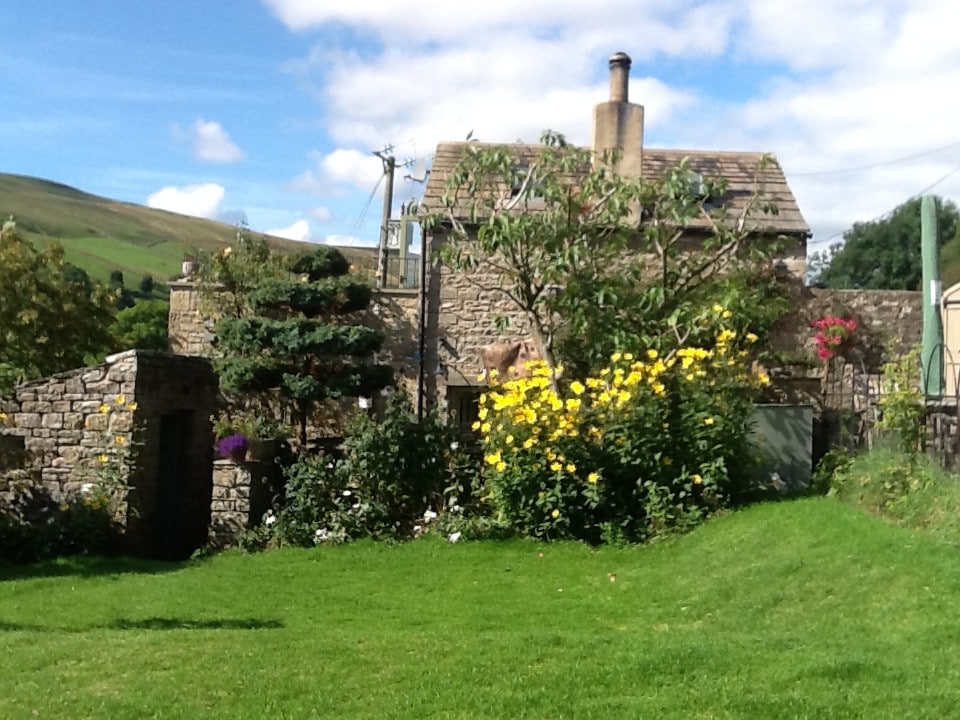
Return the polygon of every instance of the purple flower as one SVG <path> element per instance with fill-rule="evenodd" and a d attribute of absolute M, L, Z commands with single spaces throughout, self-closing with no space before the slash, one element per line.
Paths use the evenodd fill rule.
<path fill-rule="evenodd" d="M 216 448 L 218 454 L 222 457 L 232 457 L 246 452 L 249 443 L 247 437 L 242 434 L 234 434 L 218 440 Z"/>

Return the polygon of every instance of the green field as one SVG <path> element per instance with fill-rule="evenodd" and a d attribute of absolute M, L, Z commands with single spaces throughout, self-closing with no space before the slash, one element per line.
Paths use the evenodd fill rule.
<path fill-rule="evenodd" d="M 955 718 L 960 700 L 960 632 L 955 618 L 960 608 L 960 557 L 953 545 L 879 521 L 829 498 L 758 506 L 711 521 L 688 536 L 646 547 L 592 549 L 578 544 L 540 544 L 527 541 L 448 544 L 433 538 L 394 546 L 368 543 L 247 556 L 234 552 L 181 566 L 129 561 L 62 562 L 5 571 L 0 582 L 0 718 Z"/>
<path fill-rule="evenodd" d="M 150 274 L 160 283 L 178 275 L 184 255 L 195 255 L 200 251 L 216 251 L 235 242 L 237 228 L 226 224 L 98 197 L 64 185 L 40 179 L 0 173 L 0 218 L 14 217 L 18 230 L 23 237 L 39 245 L 56 240 L 64 246 L 67 260 L 85 270 L 95 279 L 106 281 L 114 269 L 123 272 L 127 287 L 134 288 L 143 275 Z M 267 240 L 274 248 L 290 251 L 303 250 L 304 244 L 271 237 Z M 369 251 L 346 249 L 345 253 L 352 260 L 369 255 Z M 265 237 L 257 233 L 247 232 L 250 236 Z"/>

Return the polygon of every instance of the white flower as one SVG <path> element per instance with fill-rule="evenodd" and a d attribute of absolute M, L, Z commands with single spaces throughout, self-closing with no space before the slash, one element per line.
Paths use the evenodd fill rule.
<path fill-rule="evenodd" d="M 315 537 L 314 542 L 317 543 L 328 541 L 330 537 L 329 531 L 325 528 L 318 528 L 315 532 Z"/>
<path fill-rule="evenodd" d="M 414 535 L 419 535 L 422 531 L 422 526 L 420 525 L 416 525 L 413 527 L 413 531 Z"/>
<path fill-rule="evenodd" d="M 462 535 L 463 534 L 459 531 L 452 533 L 448 536 L 448 542 L 453 544 L 458 542 Z"/>
<path fill-rule="evenodd" d="M 361 503 L 358 501 L 352 505 L 352 509 L 356 509 L 360 508 Z"/>
<path fill-rule="evenodd" d="M 268 515 L 265 520 L 265 525 L 269 526 L 275 523 L 277 519 L 273 514 L 268 514 Z"/>
<path fill-rule="evenodd" d="M 459 443 L 458 441 L 454 441 L 450 443 L 450 449 L 454 451 L 456 451 L 459 447 Z"/>
<path fill-rule="evenodd" d="M 352 491 L 348 489 L 342 490 L 342 494 L 344 497 L 348 497 L 352 495 Z"/>
<path fill-rule="evenodd" d="M 87 482 L 82 484 L 80 488 L 81 494 L 85 495 L 89 494 L 93 492 L 95 488 L 95 484 L 91 482 Z"/>
<path fill-rule="evenodd" d="M 428 523 L 433 520 L 437 518 L 438 516 L 437 512 L 429 509 L 425 511 L 423 518 L 425 523 Z"/>

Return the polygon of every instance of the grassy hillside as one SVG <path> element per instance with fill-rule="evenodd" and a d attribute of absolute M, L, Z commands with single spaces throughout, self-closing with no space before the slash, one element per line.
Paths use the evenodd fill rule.
<path fill-rule="evenodd" d="M 177 275 L 184 255 L 205 251 L 215 251 L 234 242 L 237 230 L 234 226 L 95 196 L 68 186 L 45 180 L 18 175 L 0 174 L 0 218 L 13 215 L 22 236 L 38 244 L 58 240 L 65 248 L 68 261 L 86 270 L 93 278 L 106 281 L 113 270 L 122 270 L 128 287 L 135 288 L 141 277 L 149 273 L 160 283 Z M 271 237 L 268 241 L 277 249 L 294 250 L 302 248 L 305 244 Z M 347 248 L 346 254 L 356 262 L 366 259 L 372 252 Z"/>

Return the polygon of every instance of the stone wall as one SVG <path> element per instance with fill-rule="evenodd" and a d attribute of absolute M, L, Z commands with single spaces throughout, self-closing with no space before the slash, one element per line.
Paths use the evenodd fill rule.
<path fill-rule="evenodd" d="M 109 463 L 123 462 L 129 466 L 129 493 L 120 507 L 118 520 L 126 526 L 126 551 L 161 557 L 185 557 L 205 542 L 211 499 L 212 430 L 210 420 L 216 398 L 216 378 L 207 360 L 147 351 L 128 351 L 108 357 L 104 363 L 46 378 L 16 388 L 14 397 L 3 406 L 15 425 L 0 432 L 21 438 L 30 463 L 39 470 L 42 482 L 55 496 L 78 492 L 85 482 L 96 482 L 105 457 Z"/>
<path fill-rule="evenodd" d="M 901 352 L 920 344 L 922 329 L 922 293 L 917 291 L 857 290 L 842 290 L 822 289 L 793 285 L 790 290 L 793 310 L 778 321 L 772 338 L 771 349 L 779 352 L 804 354 L 810 360 L 816 359 L 811 322 L 828 314 L 855 318 L 858 323 L 856 344 L 857 361 L 862 362 L 867 372 L 878 372 L 885 357 L 888 345 Z"/>
<path fill-rule="evenodd" d="M 213 465 L 213 490 L 211 506 L 208 545 L 213 548 L 218 549 L 233 545 L 242 532 L 260 523 L 279 487 L 277 467 L 269 462 L 236 462 L 232 460 L 216 460 Z"/>
<path fill-rule="evenodd" d="M 187 280 L 181 280 L 168 283 L 170 291 L 169 299 L 170 303 L 168 326 L 169 348 L 170 352 L 182 355 L 206 357 L 211 357 L 213 334 L 213 322 L 202 309 L 201 295 L 194 282 Z"/>
<path fill-rule="evenodd" d="M 480 387 L 484 382 L 478 379 L 482 371 L 481 350 L 486 346 L 530 338 L 529 324 L 498 286 L 496 275 L 473 272 L 456 272 L 442 264 L 430 266 L 426 294 L 424 378 L 427 401 L 445 404 L 448 387 Z M 827 314 L 851 315 L 859 320 L 857 361 L 869 373 L 878 373 L 888 341 L 901 350 L 920 342 L 921 327 L 920 292 L 887 291 L 827 290 L 804 287 L 792 273 L 788 280 L 793 310 L 776 324 L 771 344 L 782 365 L 774 375 L 781 386 L 788 389 L 780 399 L 807 401 L 819 390 L 820 363 L 816 356 L 810 322 Z M 387 341 L 376 360 L 394 365 L 399 379 L 414 397 L 417 391 L 419 366 L 419 290 L 378 290 L 362 322 L 383 331 Z M 211 324 L 202 315 L 199 295 L 193 283 L 182 281 L 171 284 L 170 350 L 187 354 L 207 356 L 211 354 Z M 498 314 L 508 318 L 508 329 L 503 333 L 496 330 L 495 318 Z M 439 233 L 430 240 L 434 257 L 445 238 Z"/>

